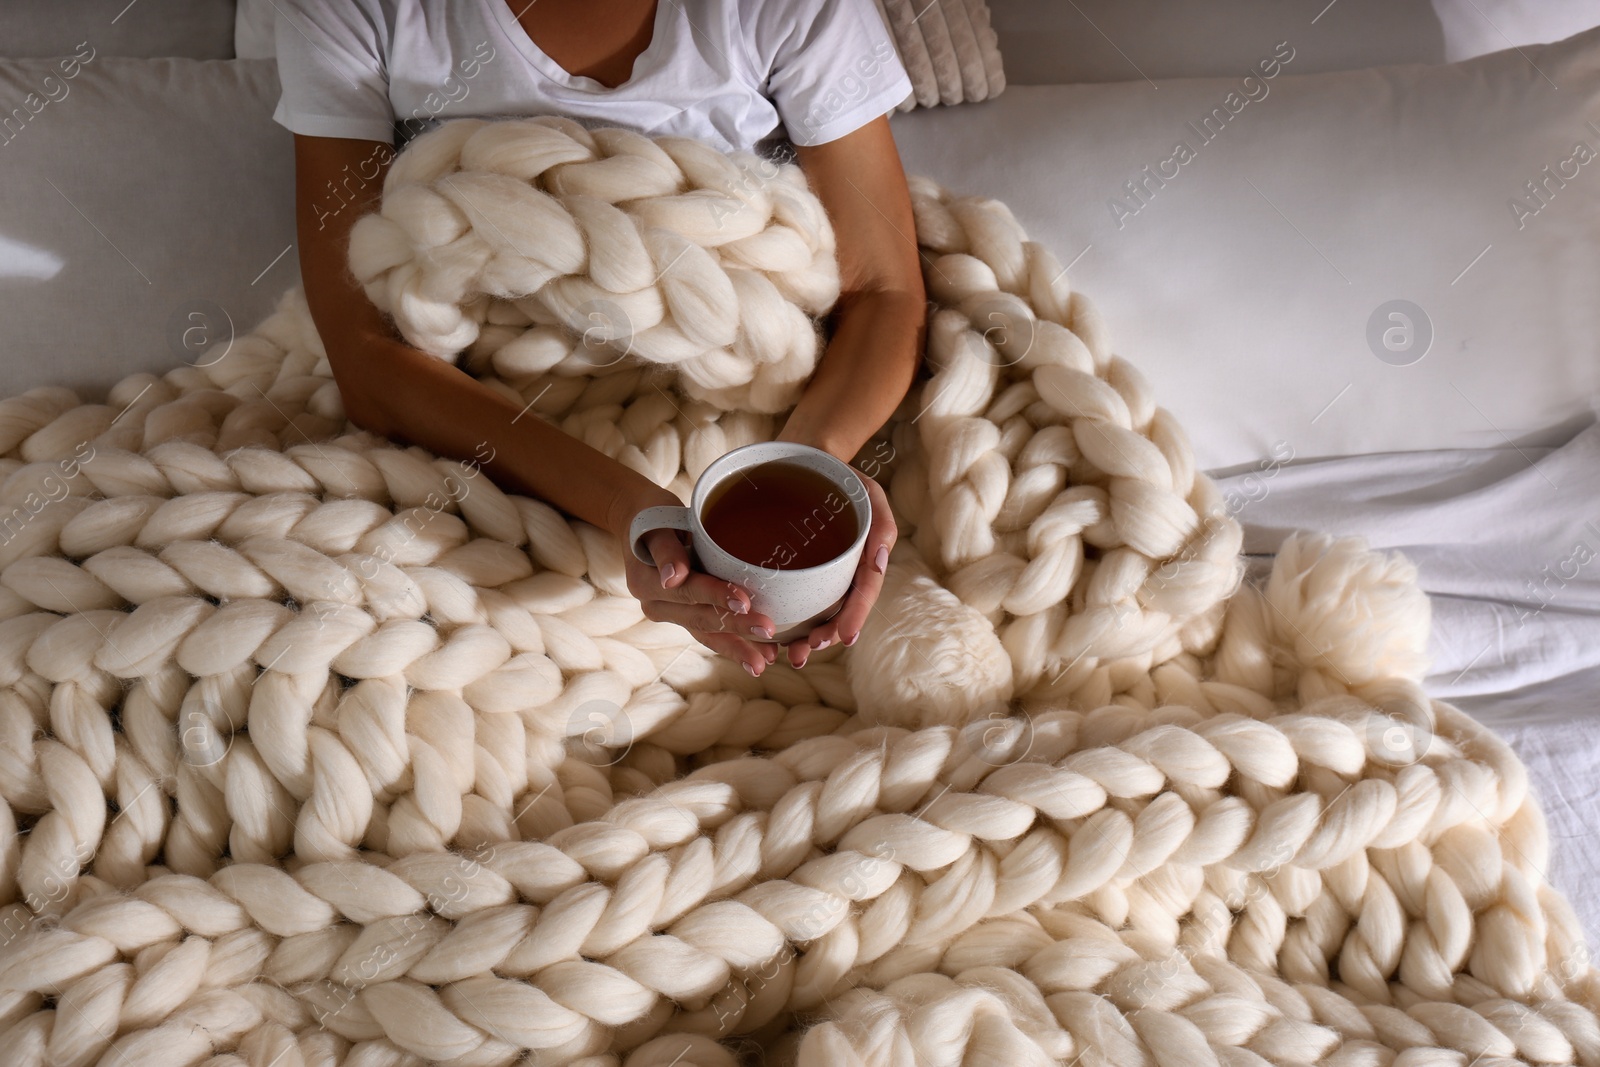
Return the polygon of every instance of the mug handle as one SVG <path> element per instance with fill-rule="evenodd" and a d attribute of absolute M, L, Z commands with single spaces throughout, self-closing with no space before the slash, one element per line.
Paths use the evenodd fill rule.
<path fill-rule="evenodd" d="M 690 508 L 682 506 L 651 506 L 639 511 L 630 524 L 629 535 L 630 546 L 635 556 L 642 562 L 653 565 L 655 562 L 648 551 L 641 545 L 644 535 L 654 530 L 665 528 L 691 532 Z"/>

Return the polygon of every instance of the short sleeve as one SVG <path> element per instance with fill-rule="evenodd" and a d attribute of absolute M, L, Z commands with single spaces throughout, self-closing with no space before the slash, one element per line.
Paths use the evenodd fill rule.
<path fill-rule="evenodd" d="M 913 90 L 874 0 L 744 0 L 738 5 L 758 77 L 764 78 L 763 91 L 772 101 L 792 142 L 798 145 L 815 145 L 838 139 L 897 107 Z"/>
<path fill-rule="evenodd" d="M 275 44 L 281 90 L 273 120 L 295 133 L 314 136 L 369 139 L 392 143 L 395 135 L 384 52 L 387 30 L 381 7 L 370 0 L 274 0 L 278 11 L 275 30 Z"/>

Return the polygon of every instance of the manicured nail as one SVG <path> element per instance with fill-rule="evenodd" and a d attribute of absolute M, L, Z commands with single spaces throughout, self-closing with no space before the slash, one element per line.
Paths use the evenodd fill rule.
<path fill-rule="evenodd" d="M 875 569 L 880 573 L 884 573 L 887 565 L 889 551 L 887 545 L 880 545 L 876 553 L 874 560 Z"/>
<path fill-rule="evenodd" d="M 774 628 L 768 626 L 750 626 L 751 632 L 759 636 L 769 639 L 773 638 L 775 634 Z"/>
<path fill-rule="evenodd" d="M 809 652 L 808 654 L 803 655 L 800 661 L 796 666 L 797 669 L 805 667 L 809 657 Z"/>
<path fill-rule="evenodd" d="M 847 638 L 843 639 L 843 644 L 847 646 L 853 645 L 859 636 L 859 631 L 852 634 Z"/>
<path fill-rule="evenodd" d="M 744 669 L 753 677 L 757 677 L 756 671 L 753 665 L 748 661 L 744 661 L 743 664 Z"/>
<path fill-rule="evenodd" d="M 749 607 L 737 598 L 733 597 L 729 597 L 727 602 L 730 610 L 736 614 L 746 614 Z"/>
<path fill-rule="evenodd" d="M 817 643 L 814 647 L 815 650 L 821 650 L 829 646 L 832 642 L 832 640 L 828 638 L 824 638 Z"/>
<path fill-rule="evenodd" d="M 659 569 L 663 586 L 669 582 L 675 573 L 675 565 L 671 563 L 665 563 L 660 565 Z"/>

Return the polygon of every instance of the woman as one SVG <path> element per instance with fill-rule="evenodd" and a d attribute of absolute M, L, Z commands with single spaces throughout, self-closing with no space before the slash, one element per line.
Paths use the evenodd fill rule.
<path fill-rule="evenodd" d="M 482 467 L 500 487 L 538 497 L 625 540 L 630 521 L 645 506 L 682 503 L 674 494 L 540 418 L 519 418 L 518 406 L 461 370 L 402 342 L 345 266 L 349 229 L 357 217 L 374 209 L 394 146 L 435 122 L 451 118 L 561 114 L 591 125 L 626 126 L 647 134 L 697 137 L 727 150 L 792 151 L 835 226 L 841 281 L 830 342 L 778 439 L 810 444 L 849 462 L 903 400 L 920 362 L 925 305 L 909 193 L 885 115 L 912 89 L 871 0 L 280 0 L 276 39 L 282 94 L 274 119 L 294 132 L 299 253 L 306 295 L 350 419 L 363 429 L 452 458 L 492 456 Z M 756 677 L 776 658 L 771 619 L 751 611 L 748 591 L 691 568 L 687 548 L 676 532 L 658 529 L 646 538 L 656 568 L 623 551 L 629 587 L 650 619 L 682 624 L 708 648 L 738 660 Z M 877 598 L 896 533 L 883 488 L 865 476 L 875 516 L 851 591 L 835 616 L 786 646 L 791 665 L 803 666 L 811 650 L 855 641 Z"/>

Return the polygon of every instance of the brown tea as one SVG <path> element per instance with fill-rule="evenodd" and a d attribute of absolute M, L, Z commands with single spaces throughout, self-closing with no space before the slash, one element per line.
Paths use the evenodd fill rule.
<path fill-rule="evenodd" d="M 802 569 L 826 563 L 850 549 L 859 532 L 856 510 L 843 490 L 823 474 L 796 463 L 775 459 L 727 476 L 710 491 L 700 520 L 708 536 L 725 551 L 742 560 L 769 569 Z"/>

